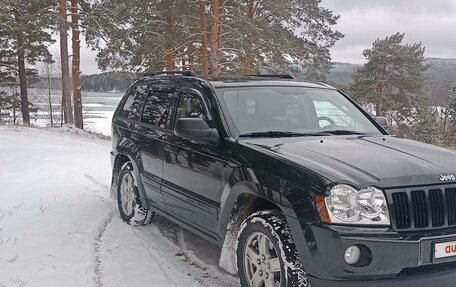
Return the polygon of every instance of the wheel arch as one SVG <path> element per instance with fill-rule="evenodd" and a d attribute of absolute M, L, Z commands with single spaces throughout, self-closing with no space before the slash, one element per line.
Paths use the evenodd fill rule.
<path fill-rule="evenodd" d="M 145 196 L 144 187 L 140 176 L 139 167 L 137 162 L 132 156 L 127 153 L 123 152 L 118 152 L 115 157 L 112 170 L 112 175 L 110 195 L 111 199 L 117 199 L 117 185 L 119 178 L 119 174 L 122 167 L 126 162 L 130 162 L 133 167 L 133 174 L 135 178 L 135 181 L 138 187 L 138 191 L 140 195 L 141 202 L 143 206 L 148 207 L 147 201 L 145 200 Z"/>
<path fill-rule="evenodd" d="M 274 190 L 268 190 L 268 197 L 264 196 L 259 185 L 252 182 L 239 182 L 230 189 L 222 210 L 227 210 L 222 214 L 219 226 L 219 234 L 222 239 L 222 248 L 219 262 L 219 266 L 231 274 L 237 274 L 238 271 L 236 261 L 236 250 L 239 233 L 242 224 L 247 217 L 256 212 L 260 211 L 277 209 L 284 215 L 290 228 L 294 240 L 298 242 L 304 242 L 304 238 L 300 224 L 290 203 L 282 194 Z M 299 251 L 298 243 L 296 245 Z"/>

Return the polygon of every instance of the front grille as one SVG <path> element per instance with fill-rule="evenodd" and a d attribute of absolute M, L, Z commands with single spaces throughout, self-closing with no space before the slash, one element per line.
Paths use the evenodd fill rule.
<path fill-rule="evenodd" d="M 445 199 L 446 199 L 448 214 L 448 224 L 451 225 L 456 225 L 456 208 L 454 208 L 456 205 L 456 188 L 450 188 L 446 189 Z"/>
<path fill-rule="evenodd" d="M 392 216 L 393 228 L 400 230 L 427 229 L 444 227 L 449 226 L 456 226 L 456 187 L 441 187 L 437 188 L 433 187 L 431 188 L 420 188 L 397 191 L 390 193 L 390 209 Z"/>

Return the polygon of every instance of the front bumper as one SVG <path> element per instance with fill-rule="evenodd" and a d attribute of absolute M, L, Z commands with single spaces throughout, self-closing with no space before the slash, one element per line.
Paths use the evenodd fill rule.
<path fill-rule="evenodd" d="M 390 287 L 397 286 L 456 286 L 456 256 L 439 259 L 434 259 L 434 242 L 456 241 L 456 230 L 445 230 L 445 232 L 430 234 L 410 234 L 406 236 L 388 230 L 376 229 L 330 226 L 310 226 L 305 232 L 307 252 L 301 253 L 301 258 L 313 287 L 328 286 L 335 286 L 339 287 L 350 286 L 386 286 Z M 343 256 L 346 249 L 353 245 L 361 245 L 367 247 L 370 252 L 371 261 L 363 266 L 356 267 L 346 264 Z"/>
<path fill-rule="evenodd" d="M 313 287 L 321 287 L 319 286 L 328 287 L 380 287 L 382 286 L 393 287 L 451 287 L 456 286 L 456 274 L 455 270 L 450 270 L 446 271 L 426 275 L 403 278 L 373 280 L 360 281 L 360 280 L 352 281 L 354 280 L 325 280 L 319 279 L 309 276 L 309 280 Z"/>

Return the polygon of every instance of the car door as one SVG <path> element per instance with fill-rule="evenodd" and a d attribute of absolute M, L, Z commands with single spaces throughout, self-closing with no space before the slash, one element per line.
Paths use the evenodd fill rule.
<path fill-rule="evenodd" d="M 161 156 L 158 151 L 162 150 L 162 144 L 159 148 L 157 142 L 147 137 L 148 131 L 141 122 L 141 117 L 144 110 L 144 106 L 150 95 L 152 84 L 150 81 L 141 81 L 136 83 L 129 89 L 127 98 L 119 115 L 116 119 L 116 125 L 123 128 L 120 130 L 124 141 L 121 145 L 123 150 L 119 150 L 129 155 L 137 165 L 141 184 L 139 185 L 144 187 L 144 191 L 148 200 L 152 200 L 155 204 L 163 205 L 163 198 L 161 194 L 160 185 L 162 177 L 162 159 L 154 165 L 151 164 L 149 159 Z M 148 168 L 144 169 L 144 162 L 147 162 L 147 167 L 154 166 L 158 166 L 154 171 Z M 155 183 L 150 178 L 156 179 Z"/>
<path fill-rule="evenodd" d="M 219 144 L 212 142 L 205 142 L 186 139 L 172 133 L 165 136 L 164 151 L 165 152 L 163 182 L 162 188 L 165 208 L 180 219 L 211 232 L 215 232 L 219 215 L 221 188 L 221 173 L 223 162 L 223 149 Z M 213 122 L 208 104 L 204 99 L 202 93 L 196 89 L 184 88 L 180 92 L 176 110 L 175 121 L 179 118 L 192 118 L 196 117 L 203 118 L 212 128 Z"/>
<path fill-rule="evenodd" d="M 163 198 L 161 190 L 161 183 L 163 175 L 163 142 L 162 138 L 164 134 L 171 132 L 174 107 L 177 96 L 175 89 L 171 86 L 162 87 L 152 86 L 149 93 L 142 110 L 138 131 L 136 134 L 142 165 L 142 177 L 146 193 L 150 201 L 159 206 L 163 206 Z"/>

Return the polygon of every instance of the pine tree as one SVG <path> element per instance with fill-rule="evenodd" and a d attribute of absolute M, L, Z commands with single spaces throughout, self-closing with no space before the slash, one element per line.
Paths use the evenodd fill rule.
<path fill-rule="evenodd" d="M 218 76 L 220 72 L 220 53 L 221 31 L 221 24 L 220 9 L 221 5 L 219 0 L 211 0 L 211 28 L 210 47 L 211 73 L 212 76 Z"/>
<path fill-rule="evenodd" d="M 12 72 L 18 75 L 19 80 L 21 104 L 21 109 L 24 125 L 30 125 L 30 105 L 28 97 L 28 75 L 36 74 L 36 70 L 27 68 L 26 65 L 33 65 L 38 61 L 43 59 L 49 56 L 47 46 L 53 42 L 49 30 L 52 26 L 53 22 L 52 12 L 53 0 L 3 0 L 0 6 L 0 72 Z"/>
<path fill-rule="evenodd" d="M 206 11 L 206 7 L 205 0 L 199 0 L 199 14 L 201 26 L 201 45 L 200 49 L 201 57 L 201 66 L 202 64 L 201 71 L 203 76 L 207 76 L 208 74 L 208 54 L 207 56 L 208 48 L 207 34 Z"/>
<path fill-rule="evenodd" d="M 413 134 L 407 136 L 416 140 L 421 141 L 427 143 L 435 144 L 439 143 L 440 139 L 440 133 L 437 121 L 437 111 L 435 107 L 433 107 L 430 98 L 426 95 L 420 95 L 417 99 L 414 104 L 415 116 L 414 114 L 415 122 L 412 127 Z"/>
<path fill-rule="evenodd" d="M 422 92 L 424 80 L 424 71 L 428 68 L 424 63 L 424 48 L 421 43 L 407 44 L 403 44 L 404 34 L 397 33 L 384 39 L 377 40 L 373 43 L 373 47 L 364 51 L 363 54 L 368 62 L 356 71 L 353 77 L 354 81 L 350 88 L 351 95 L 360 103 L 374 106 L 376 115 L 380 116 L 384 114 L 388 115 L 395 123 L 400 124 L 407 121 L 412 115 L 414 110 L 414 103 Z"/>
<path fill-rule="evenodd" d="M 286 0 L 282 1 L 268 0 L 166 0 L 100 0 L 92 5 L 85 5 L 84 21 L 86 40 L 98 53 L 97 61 L 101 69 L 111 68 L 138 71 L 172 69 L 176 68 L 185 69 L 191 66 L 206 74 L 209 66 L 205 60 L 209 57 L 211 75 L 222 73 L 290 72 L 300 65 L 305 71 L 309 80 L 321 80 L 331 66 L 329 48 L 344 35 L 333 29 L 338 17 L 320 5 L 321 0 Z M 199 53 L 193 53 L 194 48 L 199 49 Z"/>
<path fill-rule="evenodd" d="M 59 14 L 58 21 L 58 25 L 60 36 L 60 55 L 62 78 L 62 110 L 64 118 L 64 122 L 67 124 L 74 124 L 73 113 L 71 101 L 70 81 L 69 70 L 69 65 L 68 60 L 69 56 L 68 52 L 67 35 L 68 22 L 67 21 L 67 0 L 58 0 L 58 8 Z"/>
<path fill-rule="evenodd" d="M 307 80 L 323 80 L 324 76 L 331 66 L 329 48 L 343 36 L 340 32 L 333 30 L 332 26 L 336 24 L 339 17 L 332 14 L 332 12 L 320 6 L 321 0 L 286 0 L 282 1 L 266 0 L 249 0 L 247 1 L 230 1 L 225 5 L 232 6 L 229 10 L 234 10 L 233 17 L 224 25 L 234 28 L 227 30 L 232 32 L 225 44 L 232 49 L 241 49 L 236 62 L 242 62 L 242 70 L 245 74 L 261 72 L 265 70 L 271 72 L 288 72 L 298 67 L 304 70 Z"/>
<path fill-rule="evenodd" d="M 83 129 L 82 99 L 81 93 L 80 76 L 80 43 L 79 36 L 80 38 L 79 19 L 79 13 L 78 0 L 71 0 L 71 8 L 72 30 L 72 86 L 73 94 L 74 114 L 74 118 L 75 126 L 80 129 Z"/>
<path fill-rule="evenodd" d="M 188 0 L 102 0 L 92 5 L 84 5 L 83 26 L 86 27 L 85 34 L 87 42 L 95 49 L 99 51 L 97 58 L 99 67 L 103 70 L 110 68 L 140 72 L 148 69 L 153 70 L 174 70 L 178 59 L 187 59 L 188 48 L 195 43 L 200 43 L 201 38 L 198 5 Z"/>
<path fill-rule="evenodd" d="M 442 132 L 446 143 L 452 146 L 454 145 L 456 133 L 456 82 L 449 86 L 448 93 L 447 102 L 444 107 L 445 111 L 445 121 L 443 125 L 443 130 Z"/>

